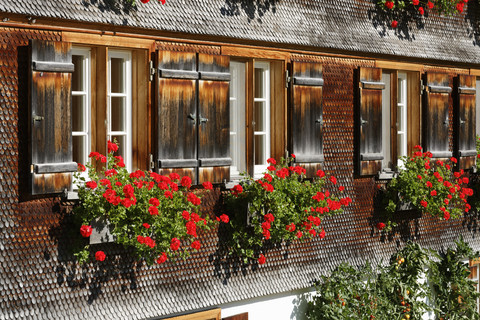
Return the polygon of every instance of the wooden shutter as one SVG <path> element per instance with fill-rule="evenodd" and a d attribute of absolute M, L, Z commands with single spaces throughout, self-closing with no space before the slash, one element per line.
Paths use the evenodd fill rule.
<path fill-rule="evenodd" d="M 382 81 L 382 69 L 378 68 L 365 68 L 361 67 L 358 71 L 358 106 L 356 114 L 356 138 L 358 146 L 357 153 L 357 168 L 359 175 L 373 175 L 378 173 L 382 168 L 382 161 L 384 157 L 382 147 L 382 90 L 386 87 Z"/>
<path fill-rule="evenodd" d="M 157 114 L 156 129 L 157 153 L 156 157 L 160 175 L 174 172 L 189 176 L 196 182 L 196 168 L 198 168 L 196 134 L 196 123 L 197 119 L 196 108 L 197 101 L 196 90 L 198 75 L 196 57 L 195 53 L 160 51 L 158 55 Z"/>
<path fill-rule="evenodd" d="M 62 42 L 31 40 L 29 48 L 30 52 L 29 71 L 29 104 L 30 108 L 29 119 L 29 128 L 31 140 L 29 147 L 31 163 L 31 191 L 32 195 L 58 193 L 63 192 L 71 187 L 72 179 L 72 172 L 77 171 L 77 164 L 72 161 L 72 144 L 71 93 L 72 73 L 74 69 L 71 52 L 71 44 Z"/>
<path fill-rule="evenodd" d="M 323 70 L 321 64 L 312 62 L 292 62 L 292 83 L 290 95 L 291 100 L 290 109 L 290 152 L 296 155 L 295 162 L 306 168 L 308 177 L 314 176 L 317 170 L 320 169 L 324 161 L 323 146 L 323 110 L 322 106 L 323 90 Z"/>
<path fill-rule="evenodd" d="M 449 150 L 449 137 L 448 133 L 449 127 L 449 120 L 448 111 L 450 94 L 452 90 L 448 75 L 440 73 L 428 73 L 424 75 L 424 86 L 425 84 L 423 99 L 423 147 L 425 151 L 430 151 L 434 158 L 448 158 L 453 155 Z"/>
<path fill-rule="evenodd" d="M 248 320 L 248 312 L 246 313 L 244 313 L 231 316 L 223 318 L 221 319 L 224 320 Z"/>
<path fill-rule="evenodd" d="M 454 123 L 454 144 L 455 156 L 458 157 L 460 169 L 468 169 L 475 165 L 476 149 L 476 127 L 475 123 L 476 115 L 476 77 L 467 75 L 459 75 L 455 80 L 456 95 L 455 96 Z"/>
<path fill-rule="evenodd" d="M 230 74 L 229 67 L 230 61 L 228 56 L 213 55 L 205 54 L 198 54 L 198 61 L 199 80 L 198 103 L 198 148 L 199 170 L 199 183 L 206 181 L 220 183 L 229 179 L 231 161 L 229 148 L 230 140 L 229 113 L 229 90 Z"/>

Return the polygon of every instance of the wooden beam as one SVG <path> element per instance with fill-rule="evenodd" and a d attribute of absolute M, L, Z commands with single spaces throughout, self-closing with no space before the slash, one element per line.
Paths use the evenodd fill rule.
<path fill-rule="evenodd" d="M 71 42 L 77 44 L 99 45 L 113 47 L 124 47 L 140 49 L 147 49 L 151 52 L 155 51 L 155 40 L 151 39 L 145 39 L 112 35 L 93 34 L 62 31 L 62 40 L 67 42 Z"/>
<path fill-rule="evenodd" d="M 423 72 L 424 65 L 422 64 L 407 63 L 395 61 L 378 60 L 374 62 L 377 68 L 388 69 L 397 70 L 414 71 L 418 71 Z"/>
<path fill-rule="evenodd" d="M 224 55 L 240 57 L 245 57 L 261 59 L 280 60 L 290 60 L 290 53 L 288 52 L 261 49 L 257 48 L 251 48 L 232 46 L 221 46 L 221 54 Z"/>
<path fill-rule="evenodd" d="M 202 312 L 180 316 L 172 318 L 168 318 L 167 320 L 220 320 L 221 318 L 221 309 L 213 309 L 215 310 L 210 310 Z"/>

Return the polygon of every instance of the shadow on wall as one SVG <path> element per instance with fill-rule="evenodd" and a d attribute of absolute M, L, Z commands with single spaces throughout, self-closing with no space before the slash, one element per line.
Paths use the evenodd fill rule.
<path fill-rule="evenodd" d="M 480 5 L 478 1 L 469 1 L 467 7 L 467 9 L 465 19 L 470 25 L 470 30 L 469 28 L 468 33 L 469 35 L 472 40 L 473 45 L 478 46 L 480 46 L 480 23 L 479 19 L 480 11 Z"/>
<path fill-rule="evenodd" d="M 111 287 L 113 281 L 113 290 L 120 290 L 124 293 L 136 290 L 137 286 L 136 273 L 144 267 L 144 263 L 136 261 L 135 256 L 121 246 L 114 243 L 104 243 L 91 245 L 91 252 L 101 251 L 108 252 L 108 257 L 103 261 L 96 261 L 92 255 L 90 258 L 90 263 L 80 265 L 72 253 L 72 248 L 76 246 L 84 246 L 86 239 L 76 236 L 78 233 L 71 212 L 72 203 L 55 203 L 52 212 L 59 216 L 59 224 L 49 230 L 49 235 L 55 242 L 57 246 L 57 265 L 54 270 L 58 287 L 65 285 L 73 290 L 81 290 L 88 289 L 89 293 L 86 297 L 88 303 L 91 304 L 103 293 L 102 287 L 109 282 Z M 44 253 L 44 259 L 48 261 L 52 259 L 51 255 L 47 249 Z"/>
<path fill-rule="evenodd" d="M 82 5 L 87 8 L 91 6 L 94 6 L 99 8 L 101 12 L 113 12 L 116 14 L 130 14 L 134 11 L 137 11 L 137 7 L 134 3 L 134 0 L 82 0 Z"/>
<path fill-rule="evenodd" d="M 291 314 L 290 317 L 291 320 L 302 320 L 306 319 L 306 315 L 308 307 L 308 304 L 311 299 L 312 295 L 316 294 L 313 290 L 312 292 L 302 293 L 297 295 L 293 302 L 294 306 Z"/>
<path fill-rule="evenodd" d="M 276 13 L 276 5 L 279 0 L 225 0 L 225 4 L 221 9 L 221 14 L 225 16 L 236 16 L 240 15 L 242 10 L 247 16 L 249 22 L 255 19 L 258 13 L 257 21 L 261 23 L 263 15 L 270 10 L 273 14 Z"/>

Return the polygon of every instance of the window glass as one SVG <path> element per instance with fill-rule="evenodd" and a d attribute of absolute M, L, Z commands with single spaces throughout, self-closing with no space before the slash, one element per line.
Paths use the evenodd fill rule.
<path fill-rule="evenodd" d="M 258 176 L 264 171 L 266 170 L 267 165 L 266 161 L 270 156 L 270 80 L 270 66 L 268 62 L 255 62 L 254 93 L 254 156 L 254 174 Z"/>
<path fill-rule="evenodd" d="M 108 76 L 107 109 L 108 129 L 107 138 L 112 141 L 118 141 L 119 149 L 115 154 L 122 156 L 127 167 L 130 171 L 132 165 L 131 156 L 131 141 L 132 137 L 131 115 L 132 104 L 131 89 L 131 52 L 109 50 L 108 69 Z"/>
<path fill-rule="evenodd" d="M 397 90 L 398 94 L 397 101 L 397 154 L 399 159 L 397 163 L 398 167 L 403 167 L 403 163 L 399 158 L 403 156 L 407 156 L 407 75 L 404 73 L 398 73 L 398 79 Z"/>
<path fill-rule="evenodd" d="M 245 103 L 245 63 L 232 61 L 230 64 L 231 79 L 230 84 L 230 149 L 232 161 L 232 164 L 230 168 L 232 178 L 238 177 L 240 173 L 246 171 L 246 147 L 245 140 L 246 136 L 245 127 L 245 112 L 246 108 Z"/>
<path fill-rule="evenodd" d="M 74 65 L 74 71 L 72 75 L 72 137 L 73 161 L 84 164 L 88 161 L 88 155 L 90 147 L 90 114 L 89 110 L 90 106 L 90 50 L 83 48 L 72 48 L 72 61 Z"/>

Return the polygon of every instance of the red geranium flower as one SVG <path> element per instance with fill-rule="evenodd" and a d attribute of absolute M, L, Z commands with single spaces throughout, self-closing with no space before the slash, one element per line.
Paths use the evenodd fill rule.
<path fill-rule="evenodd" d="M 182 177 L 181 181 L 181 185 L 184 187 L 189 188 L 191 187 L 192 181 L 190 177 L 186 176 Z"/>
<path fill-rule="evenodd" d="M 397 28 L 398 26 L 398 21 L 397 20 L 393 20 L 391 23 L 391 27 L 393 28 Z"/>
<path fill-rule="evenodd" d="M 237 195 L 243 192 L 243 187 L 240 185 L 235 185 L 232 190 L 232 193 L 235 195 Z"/>
<path fill-rule="evenodd" d="M 383 230 L 385 227 L 386 226 L 385 223 L 381 222 L 379 222 L 378 224 L 377 222 L 376 228 L 379 230 Z"/>
<path fill-rule="evenodd" d="M 329 179 L 333 184 L 337 184 L 337 179 L 333 176 L 332 175 Z"/>
<path fill-rule="evenodd" d="M 203 182 L 202 186 L 206 189 L 208 190 L 212 190 L 213 188 L 213 186 L 211 182 L 205 181 L 207 182 Z"/>
<path fill-rule="evenodd" d="M 191 245 L 192 248 L 196 250 L 199 250 L 201 246 L 201 243 L 197 240 L 195 241 L 193 241 Z"/>
<path fill-rule="evenodd" d="M 415 5 L 415 6 L 419 4 L 419 0 L 412 0 L 413 5 Z"/>
<path fill-rule="evenodd" d="M 98 261 L 104 261 L 106 257 L 105 253 L 102 251 L 97 251 L 95 254 L 95 259 Z"/>
<path fill-rule="evenodd" d="M 258 259 L 258 263 L 261 265 L 265 264 L 266 260 L 265 256 L 262 254 L 260 254 Z"/>
<path fill-rule="evenodd" d="M 146 227 L 144 228 L 149 229 L 151 227 L 150 224 L 146 223 L 141 224 L 144 226 L 142 227 Z"/>
<path fill-rule="evenodd" d="M 276 160 L 273 158 L 269 158 L 268 160 L 267 158 L 267 163 L 271 164 L 272 165 L 276 165 Z"/>
<path fill-rule="evenodd" d="M 394 2 L 392 1 L 387 1 L 386 0 L 385 5 L 388 9 L 393 9 L 394 5 Z"/>
<path fill-rule="evenodd" d="M 164 263 L 167 259 L 167 256 L 165 252 L 162 252 L 162 255 L 159 256 L 156 262 L 159 264 L 160 264 Z"/>
<path fill-rule="evenodd" d="M 86 186 L 91 189 L 93 189 L 97 188 L 97 183 L 94 181 L 88 181 L 87 183 L 86 181 Z"/>
<path fill-rule="evenodd" d="M 322 228 L 322 231 L 318 234 L 321 239 L 323 239 L 325 236 L 325 232 Z"/>
<path fill-rule="evenodd" d="M 172 238 L 170 246 L 170 249 L 173 251 L 177 251 L 180 247 L 180 240 L 177 238 Z"/>
<path fill-rule="evenodd" d="M 434 5 L 431 1 L 428 1 L 427 4 L 428 8 L 431 9 L 435 6 Z"/>
<path fill-rule="evenodd" d="M 93 230 L 91 226 L 83 225 L 80 228 L 80 232 L 82 236 L 86 238 L 90 236 L 91 235 Z"/>
<path fill-rule="evenodd" d="M 78 171 L 81 172 L 85 172 L 86 170 L 86 168 L 83 164 L 79 163 L 77 164 L 78 168 Z"/>
<path fill-rule="evenodd" d="M 110 153 L 118 151 L 118 145 L 114 143 L 109 140 L 107 141 L 108 153 Z"/>
<path fill-rule="evenodd" d="M 418 10 L 420 14 L 420 15 L 424 15 L 424 8 L 423 7 L 419 7 Z"/>

